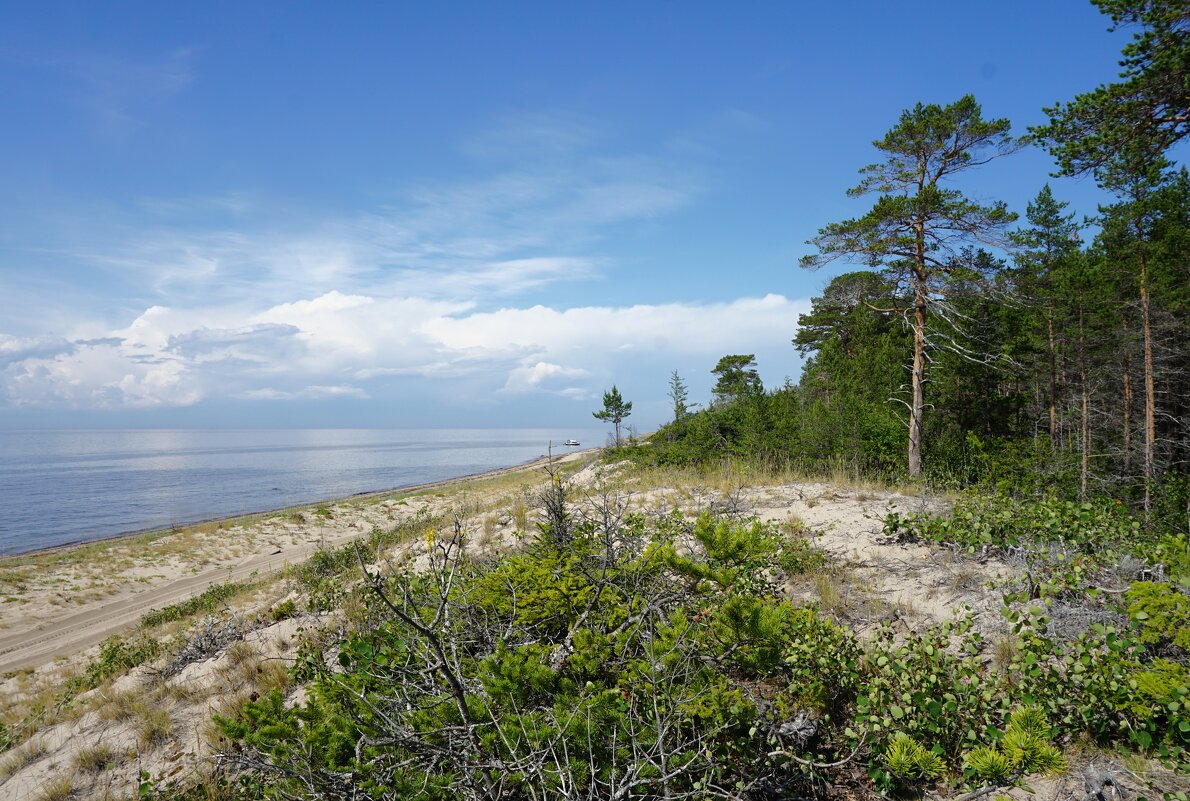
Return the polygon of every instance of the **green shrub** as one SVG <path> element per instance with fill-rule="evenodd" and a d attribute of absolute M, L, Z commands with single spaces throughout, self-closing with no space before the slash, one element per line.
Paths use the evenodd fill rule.
<path fill-rule="evenodd" d="M 971 494 L 956 502 L 949 516 L 888 514 L 883 525 L 885 534 L 901 542 L 927 541 L 959 547 L 968 552 L 1010 553 L 1027 561 L 1025 575 L 1013 578 L 1008 584 L 1016 589 L 1009 600 L 1027 601 L 1039 598 L 1080 598 L 1096 592 L 1100 575 L 1114 575 L 1123 557 L 1134 557 L 1155 565 L 1154 556 L 1175 558 L 1176 545 L 1171 542 L 1167 550 L 1153 550 L 1161 538 L 1143 529 L 1141 523 L 1130 515 L 1119 501 L 1081 503 L 1049 497 L 1025 502 L 1008 496 Z"/>
<path fill-rule="evenodd" d="M 1130 746 L 1146 752 L 1154 751 L 1164 758 L 1182 759 L 1190 740 L 1190 724 L 1186 724 L 1184 710 L 1190 692 L 1185 683 L 1186 671 L 1162 671 L 1160 663 L 1144 663 L 1145 645 L 1125 632 L 1098 624 L 1074 641 L 1061 644 L 1048 633 L 1049 618 L 1039 605 L 1020 612 L 1009 610 L 1005 613 L 1018 636 L 1017 653 L 1006 678 L 1021 702 L 1036 706 L 1049 718 L 1058 734 L 1087 737 L 1102 745 Z"/>
<path fill-rule="evenodd" d="M 752 785 L 780 794 L 798 794 L 803 775 L 789 758 L 755 759 L 790 717 L 807 707 L 842 717 L 853 696 L 859 649 L 851 635 L 809 610 L 758 591 L 782 541 L 769 526 L 743 526 L 703 519 L 690 528 L 703 550 L 680 558 L 672 548 L 676 521 L 649 522 L 650 545 L 638 547 L 636 520 L 610 540 L 592 527 L 577 526 L 565 551 L 543 538 L 527 551 L 491 562 L 452 556 L 438 571 L 376 580 L 388 599 L 373 594 L 368 625 L 347 634 L 338 644 L 338 666 L 331 670 L 313 648 L 297 668 L 310 682 L 304 702 L 290 709 L 278 694 L 247 703 L 239 716 L 219 719 L 224 734 L 265 756 L 279 767 L 270 776 L 284 786 L 292 775 L 330 795 L 348 775 L 353 788 L 370 797 L 451 798 L 486 794 L 485 765 L 517 765 L 517 769 L 496 769 L 504 797 L 597 794 L 632 777 L 631 796 L 646 798 L 661 792 L 656 765 L 664 758 L 670 791 L 691 796 L 712 783 L 745 792 Z M 815 742 L 798 746 L 832 751 L 829 724 Z"/>
<path fill-rule="evenodd" d="M 842 722 L 853 701 L 860 681 L 861 650 L 853 633 L 819 614 L 812 606 L 791 609 L 783 635 L 783 659 L 789 674 L 790 691 L 797 707 L 822 713 L 827 722 Z"/>
<path fill-rule="evenodd" d="M 1128 543 L 1136 547 L 1152 539 L 1143 534 L 1141 523 L 1130 516 L 1123 506 L 1115 502 L 1081 503 L 1049 497 L 1025 502 L 1008 496 L 975 494 L 966 496 L 955 504 L 949 516 L 941 517 L 920 514 L 904 515 L 894 512 L 885 518 L 885 533 L 902 541 L 922 540 L 957 545 L 969 551 L 1055 543 L 1062 543 L 1075 550 L 1090 553 L 1107 544 Z"/>
<path fill-rule="evenodd" d="M 1124 596 L 1129 603 L 1127 612 L 1139 632 L 1138 638 L 1141 642 L 1150 645 L 1172 645 L 1184 651 L 1190 650 L 1190 597 L 1167 582 L 1162 583 L 1144 581 L 1134 583 Z"/>
<path fill-rule="evenodd" d="M 91 661 L 81 675 L 72 680 L 71 689 L 74 693 L 94 688 L 109 678 L 122 674 L 160 655 L 163 651 L 162 643 L 143 634 L 127 641 L 116 634 L 101 642 L 99 655 Z"/>
<path fill-rule="evenodd" d="M 296 616 L 297 612 L 296 603 L 291 599 L 287 599 L 271 607 L 269 614 L 271 620 L 275 622 L 279 622 Z"/>
<path fill-rule="evenodd" d="M 1162 538 L 1151 548 L 1150 559 L 1151 563 L 1163 565 L 1166 573 L 1170 580 L 1175 581 L 1186 587 L 1190 580 L 1190 539 L 1185 535 L 1169 535 Z"/>
<path fill-rule="evenodd" d="M 824 552 L 816 548 L 804 537 L 797 535 L 783 539 L 774 561 L 786 574 L 793 575 L 802 574 L 818 570 L 826 566 L 828 562 L 828 557 Z"/>
<path fill-rule="evenodd" d="M 147 613 L 141 617 L 141 625 L 148 629 L 162 624 L 190 617 L 199 614 L 212 613 L 222 606 L 223 602 L 254 586 L 252 582 L 227 582 L 213 584 L 200 594 L 183 601 Z"/>
<path fill-rule="evenodd" d="M 995 675 L 987 673 L 982 656 L 982 641 L 969 611 L 963 618 L 901 637 L 887 624 L 879 629 L 863 657 L 863 680 L 856 703 L 856 724 L 868 730 L 878 744 L 899 731 L 912 737 L 938 754 L 950 767 L 957 767 L 965 750 L 994 736 L 1011 700 L 997 687 Z"/>

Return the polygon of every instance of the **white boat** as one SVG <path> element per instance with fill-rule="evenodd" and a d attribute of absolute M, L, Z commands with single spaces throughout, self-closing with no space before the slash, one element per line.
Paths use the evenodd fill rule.
<path fill-rule="evenodd" d="M 568 439 L 563 443 L 565 446 L 576 447 L 580 445 L 579 441 L 572 439 Z"/>

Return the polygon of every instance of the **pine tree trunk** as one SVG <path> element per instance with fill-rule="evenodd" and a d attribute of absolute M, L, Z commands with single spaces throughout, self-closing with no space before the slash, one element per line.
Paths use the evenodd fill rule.
<path fill-rule="evenodd" d="M 1079 373 L 1081 397 L 1081 454 L 1080 477 L 1080 499 L 1085 500 L 1087 495 L 1088 487 L 1091 440 L 1089 417 L 1089 389 L 1087 377 L 1084 310 L 1080 304 L 1079 311 Z"/>
<path fill-rule="evenodd" d="M 913 271 L 915 305 L 913 325 L 914 335 L 914 353 L 911 377 L 911 399 L 909 425 L 908 460 L 908 472 L 911 477 L 919 477 L 922 471 L 921 449 L 923 434 L 924 390 L 926 359 L 926 344 L 927 284 L 925 272 L 925 255 L 924 228 L 919 225 L 917 229 L 917 262 Z"/>
<path fill-rule="evenodd" d="M 1058 447 L 1057 406 L 1057 373 L 1055 340 L 1053 318 L 1054 314 L 1052 301 L 1050 301 L 1047 317 L 1047 324 L 1049 371 L 1049 432 L 1051 447 L 1055 451 Z"/>
<path fill-rule="evenodd" d="M 1150 519 L 1152 508 L 1152 494 L 1155 466 L 1155 389 L 1152 332 L 1150 308 L 1150 295 L 1147 280 L 1147 262 L 1143 229 L 1138 221 L 1137 228 L 1139 248 L 1139 284 L 1143 339 L 1143 359 L 1145 400 L 1144 417 L 1144 461 L 1143 465 L 1144 487 L 1144 509 L 1146 522 Z"/>
<path fill-rule="evenodd" d="M 911 402 L 909 428 L 908 463 L 909 475 L 913 477 L 919 476 L 922 471 L 921 448 L 923 428 L 925 356 L 925 344 L 924 325 L 925 321 L 924 306 L 918 305 L 915 310 L 914 325 L 914 356 L 912 370 Z"/>
<path fill-rule="evenodd" d="M 1131 366 L 1127 348 L 1125 343 L 1122 368 L 1123 372 L 1123 407 L 1122 411 L 1124 471 L 1125 479 L 1131 478 L 1132 445 L 1132 434 L 1131 427 L 1133 392 L 1131 378 Z"/>

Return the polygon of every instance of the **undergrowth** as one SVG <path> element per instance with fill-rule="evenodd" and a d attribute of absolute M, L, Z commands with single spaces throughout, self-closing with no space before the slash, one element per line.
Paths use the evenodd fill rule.
<path fill-rule="evenodd" d="M 413 575 L 370 576 L 357 602 L 369 608 L 333 647 L 335 662 L 320 648 L 306 652 L 295 671 L 308 684 L 306 700 L 294 708 L 274 693 L 219 721 L 235 748 L 228 756 L 261 786 L 302 797 L 336 793 L 347 781 L 370 798 L 462 798 L 631 794 L 635 797 L 763 798 L 816 794 L 824 784 L 855 782 L 849 763 L 863 764 L 872 786 L 891 796 L 918 796 L 932 788 L 963 790 L 1014 786 L 1032 774 L 1062 769 L 1062 750 L 1080 742 L 1150 756 L 1185 771 L 1190 743 L 1190 674 L 1175 650 L 1183 607 L 1170 588 L 1137 585 L 1121 603 L 1131 604 L 1131 629 L 1095 625 L 1074 636 L 1055 636 L 1045 593 L 1024 603 L 1009 592 L 1003 611 L 1011 636 L 1005 643 L 985 643 L 970 612 L 924 631 L 906 633 L 887 624 L 865 641 L 812 605 L 795 605 L 777 594 L 778 572 L 819 571 L 825 558 L 803 539 L 767 525 L 701 517 L 627 515 L 614 526 L 576 525 L 561 540 L 548 524 L 526 550 L 496 560 L 469 552 L 464 534 L 426 536 L 433 557 L 427 570 Z M 1088 555 L 1137 539 L 1132 520 L 1110 508 L 1057 504 L 1015 514 L 993 501 L 982 501 L 946 521 L 890 516 L 889 533 L 977 549 L 1038 548 L 1055 538 Z M 346 569 L 346 558 L 322 563 Z"/>

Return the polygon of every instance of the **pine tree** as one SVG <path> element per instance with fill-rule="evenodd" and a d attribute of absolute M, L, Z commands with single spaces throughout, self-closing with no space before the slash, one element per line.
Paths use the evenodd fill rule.
<path fill-rule="evenodd" d="M 614 425 L 615 437 L 615 443 L 617 447 L 622 445 L 621 425 L 623 420 L 630 416 L 633 405 L 631 401 L 625 402 L 617 387 L 613 385 L 612 389 L 603 393 L 603 409 L 592 413 L 596 419 L 606 422 L 610 422 Z"/>
<path fill-rule="evenodd" d="M 927 320 L 950 282 L 969 278 L 978 266 L 965 257 L 972 242 L 1005 245 L 1004 228 L 1016 218 L 1001 201 L 988 206 L 975 203 L 960 192 L 943 186 L 952 176 L 1018 149 L 1020 144 L 1010 136 L 1008 119 L 983 120 L 980 105 L 969 95 L 946 107 L 920 104 L 902 113 L 899 123 L 874 145 L 887 156 L 886 161 L 862 168 L 863 181 L 848 193 L 854 196 L 879 193 L 875 204 L 865 216 L 825 226 L 811 242 L 820 253 L 802 258 L 801 266 L 814 269 L 839 259 L 860 260 L 885 272 L 909 302 L 876 310 L 903 315 L 914 333 L 909 412 L 908 464 L 910 476 L 921 475 L 926 376 L 930 345 Z"/>

